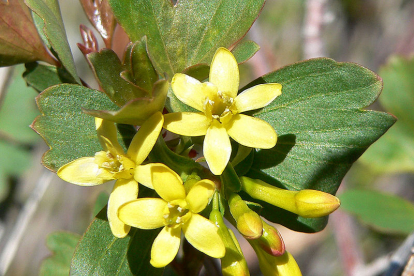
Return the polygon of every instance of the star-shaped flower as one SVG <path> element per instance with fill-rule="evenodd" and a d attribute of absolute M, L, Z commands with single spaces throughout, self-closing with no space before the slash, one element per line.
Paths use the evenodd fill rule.
<path fill-rule="evenodd" d="M 150 168 L 153 164 L 141 165 L 147 157 L 154 145 L 161 131 L 163 122 L 163 117 L 161 113 L 157 112 L 150 117 L 140 128 L 132 140 L 126 154 L 117 140 L 117 132 L 115 123 L 97 118 L 95 120 L 98 137 L 104 150 L 96 153 L 94 157 L 85 157 L 77 159 L 61 167 L 57 173 L 59 177 L 68 182 L 83 186 L 92 186 L 101 184 L 112 180 L 116 180 L 113 190 L 109 198 L 107 216 L 113 235 L 119 238 L 126 237 L 131 227 L 126 225 L 118 218 L 117 213 L 118 207 L 124 203 L 137 198 L 138 194 L 138 182 L 148 187 L 152 188 L 150 177 Z"/>
<path fill-rule="evenodd" d="M 271 125 L 264 121 L 240 113 L 265 107 L 281 94 L 281 84 L 273 83 L 257 85 L 248 89 L 237 95 L 239 84 L 239 73 L 237 61 L 230 51 L 224 48 L 219 48 L 214 55 L 210 68 L 209 82 L 203 83 L 189 76 L 179 73 L 174 76 L 171 83 L 173 91 L 177 98 L 200 112 L 178 112 L 165 115 L 164 127 L 171 132 L 187 136 L 205 136 L 203 149 L 205 157 L 211 171 L 217 175 L 221 174 L 229 161 L 231 153 L 231 146 L 229 136 L 242 145 L 253 148 L 269 149 L 275 146 L 277 139 L 277 134 Z"/>
<path fill-rule="evenodd" d="M 210 180 L 205 179 L 197 182 L 187 192 L 180 177 L 173 171 L 163 164 L 154 164 L 151 168 L 152 185 L 161 198 L 142 198 L 133 200 L 122 205 L 118 211 L 118 216 L 124 223 L 137 228 L 144 229 L 155 229 L 160 227 L 164 227 L 153 242 L 151 253 L 151 264 L 155 267 L 163 267 L 169 264 L 175 257 L 179 249 L 181 231 L 183 231 L 185 237 L 189 243 L 202 252 L 214 258 L 222 258 L 225 254 L 225 246 L 218 233 L 218 228 L 214 223 L 200 215 L 198 213 L 205 209 L 215 190 L 215 184 Z"/>

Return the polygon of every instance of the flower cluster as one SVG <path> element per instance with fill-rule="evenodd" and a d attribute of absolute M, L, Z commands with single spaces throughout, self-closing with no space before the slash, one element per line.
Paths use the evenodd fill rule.
<path fill-rule="evenodd" d="M 258 179 L 252 179 L 244 176 L 238 177 L 241 186 L 239 190 L 223 190 L 220 181 L 216 176 L 221 175 L 230 161 L 232 149 L 230 138 L 244 147 L 266 149 L 274 147 L 277 141 L 277 134 L 271 125 L 264 121 L 241 113 L 265 107 L 281 94 L 282 85 L 275 83 L 257 85 L 238 93 L 239 85 L 239 74 L 237 61 L 230 51 L 224 48 L 219 48 L 213 58 L 208 81 L 203 82 L 184 74 L 179 73 L 174 76 L 171 82 L 172 91 L 179 100 L 196 110 L 196 112 L 180 112 L 163 114 L 157 110 L 140 127 L 125 152 L 118 140 L 116 123 L 99 118 L 95 119 L 97 134 L 103 150 L 90 157 L 79 158 L 61 167 L 57 174 L 66 181 L 83 186 L 99 185 L 112 180 L 116 181 L 108 202 L 107 215 L 112 232 L 117 238 L 124 238 L 132 227 L 148 230 L 162 228 L 152 245 L 150 262 L 155 267 L 164 267 L 173 261 L 179 251 L 182 232 L 187 241 L 196 249 L 211 257 L 221 259 L 223 275 L 250 275 L 242 251 L 234 234 L 224 223 L 224 217 L 237 228 L 241 235 L 247 239 L 257 254 L 263 275 L 302 275 L 293 257 L 285 249 L 285 245 L 280 234 L 276 228 L 264 221 L 238 193 L 240 189 L 254 199 L 272 204 L 303 217 L 321 217 L 333 212 L 339 205 L 338 199 L 329 194 L 313 190 L 291 191 L 277 188 Z M 204 136 L 203 153 L 210 172 L 198 175 L 194 178 L 179 174 L 164 164 L 149 162 L 148 157 L 161 133 L 162 128 L 183 136 Z M 139 183 L 153 190 L 160 197 L 146 198 L 138 198 Z"/>

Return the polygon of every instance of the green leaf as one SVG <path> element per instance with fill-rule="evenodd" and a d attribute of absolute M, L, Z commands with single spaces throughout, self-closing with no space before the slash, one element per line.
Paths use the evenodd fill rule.
<path fill-rule="evenodd" d="M 94 52 L 87 55 L 88 60 L 102 89 L 117 105 L 122 106 L 133 99 L 145 97 L 147 92 L 121 77 L 121 72 L 125 71 L 126 69 L 121 62 L 115 52 L 110 49 L 104 49 L 99 52 Z"/>
<path fill-rule="evenodd" d="M 256 112 L 254 116 L 270 123 L 275 129 L 278 134 L 278 141 L 274 148 L 267 150 L 257 150 L 252 167 L 247 175 L 252 178 L 260 179 L 270 184 L 291 190 L 314 189 L 335 194 L 344 176 L 351 166 L 365 150 L 391 127 L 395 121 L 394 117 L 386 113 L 361 110 L 376 99 L 381 91 L 382 85 L 381 81 L 377 75 L 367 69 L 352 63 L 338 63 L 330 59 L 320 58 L 297 63 L 283 68 L 259 78 L 247 87 L 262 83 L 272 83 L 276 82 L 282 84 L 282 94 L 268 106 Z M 289 222 L 288 227 L 302 231 L 320 231 L 326 223 L 326 218 L 316 219 L 305 219 L 291 213 L 274 208 L 269 210 L 266 206 L 262 214 L 269 220 L 282 223 Z"/>
<path fill-rule="evenodd" d="M 115 15 L 122 26 L 133 42 L 140 40 L 143 36 L 147 36 L 148 42 L 148 51 L 153 64 L 160 75 L 166 74 L 170 80 L 175 73 L 183 71 L 187 67 L 202 63 L 209 63 L 218 47 L 230 47 L 243 37 L 257 17 L 263 7 L 265 0 L 179 0 L 175 6 L 170 0 L 155 0 L 141 1 L 127 0 L 123 1 L 109 0 Z"/>
<path fill-rule="evenodd" d="M 383 107 L 399 119 L 393 128 L 392 128 L 361 157 L 361 161 L 374 170 L 379 173 L 414 172 L 414 112 L 413 108 L 414 104 L 414 57 L 409 58 L 393 56 L 384 67 L 380 69 L 379 73 L 384 82 L 384 88 L 380 98 L 380 102 Z"/>
<path fill-rule="evenodd" d="M 30 11 L 24 3 L 23 0 L 0 1 L 0 41 L 3 41 L 0 45 L 0 66 L 8 66 L 20 63 L 29 62 L 37 60 L 42 60 L 54 64 L 54 59 L 50 56 L 45 48 L 33 22 Z"/>
<path fill-rule="evenodd" d="M 57 0 L 25 0 L 26 5 L 44 21 L 43 29 L 44 33 L 48 39 L 54 53 L 56 53 L 58 58 L 61 62 L 65 69 L 70 73 L 73 78 L 77 83 L 81 83 L 81 82 L 77 74 L 74 62 L 66 35 L 66 33 L 61 16 L 59 5 Z"/>
<path fill-rule="evenodd" d="M 91 275 L 109 276 L 116 275 L 152 275 L 162 275 L 164 269 L 155 268 L 150 265 L 150 251 L 153 241 L 158 234 L 160 229 L 152 230 L 144 230 L 132 228 L 129 234 L 124 238 L 120 239 L 113 236 L 106 217 L 106 208 L 104 208 L 93 221 L 83 236 L 79 243 L 72 260 L 70 275 L 80 275 L 84 276 Z"/>
<path fill-rule="evenodd" d="M 80 238 L 80 235 L 74 233 L 64 232 L 54 232 L 47 237 L 47 246 L 53 253 L 53 255 L 47 258 L 42 262 L 39 275 L 42 276 L 64 276 L 69 275 L 71 260 L 77 244 Z"/>
<path fill-rule="evenodd" d="M 26 81 L 27 85 L 32 87 L 39 92 L 41 92 L 46 89 L 54 85 L 65 83 L 75 83 L 69 73 L 65 70 L 61 68 L 56 68 L 55 66 L 51 66 L 40 64 L 35 62 L 25 64 L 26 70 L 23 75 L 24 80 Z"/>
<path fill-rule="evenodd" d="M 359 217 L 365 223 L 381 232 L 390 233 L 410 234 L 414 229 L 414 207 L 413 203 L 394 195 L 382 193 L 376 191 L 360 190 L 348 190 L 339 196 L 341 203 L 341 208 Z"/>
<path fill-rule="evenodd" d="M 243 63 L 250 59 L 260 48 L 260 46 L 254 42 L 249 40 L 247 40 L 241 42 L 235 46 L 235 47 L 232 51 L 232 53 L 235 57 L 238 63 L 239 64 Z"/>
<path fill-rule="evenodd" d="M 82 108 L 91 109 L 96 109 L 113 110 L 117 108 L 115 104 L 102 92 L 77 85 L 71 84 L 63 84 L 48 88 L 36 98 L 39 109 L 42 115 L 38 116 L 32 124 L 32 128 L 41 135 L 51 149 L 45 153 L 42 160 L 44 165 L 51 170 L 55 171 L 63 165 L 78 158 L 88 156 L 92 156 L 98 151 L 102 150 L 96 134 L 94 118 L 82 112 Z M 125 144 L 120 140 L 121 145 Z"/>

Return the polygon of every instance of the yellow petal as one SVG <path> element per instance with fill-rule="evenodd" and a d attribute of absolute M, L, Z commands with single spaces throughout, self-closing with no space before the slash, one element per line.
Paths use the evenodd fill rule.
<path fill-rule="evenodd" d="M 95 157 L 84 157 L 75 160 L 69 163 L 64 165 L 59 169 L 57 173 L 60 178 L 68 182 L 79 185 L 84 186 L 92 186 L 101 184 L 114 179 L 114 175 L 104 169 L 100 168 L 95 162 Z"/>
<path fill-rule="evenodd" d="M 144 165 L 140 165 L 135 168 L 134 177 L 136 181 L 149 188 L 154 189 L 152 182 L 151 175 L 151 167 L 157 163 L 149 163 L 151 164 Z"/>
<path fill-rule="evenodd" d="M 244 91 L 238 95 L 235 99 L 233 104 L 236 108 L 239 113 L 264 107 L 271 103 L 275 98 L 281 94 L 282 85 L 277 83 L 270 83 L 266 84 L 257 85 Z"/>
<path fill-rule="evenodd" d="M 274 147 L 276 144 L 277 139 L 277 135 L 275 131 L 272 126 L 263 120 L 242 114 L 236 114 L 228 124 L 226 124 L 227 133 L 238 143 L 248 147 L 257 148 L 268 149 Z"/>
<path fill-rule="evenodd" d="M 124 154 L 124 152 L 117 139 L 117 129 L 115 123 L 110 121 L 95 117 L 95 123 L 99 141 L 100 141 L 102 147 L 103 147 L 104 151 L 109 151 L 115 156 Z"/>
<path fill-rule="evenodd" d="M 130 229 L 130 225 L 125 225 L 118 217 L 117 213 L 120 206 L 125 203 L 129 201 L 137 199 L 138 193 L 138 183 L 134 180 L 128 179 L 118 179 L 115 184 L 112 192 L 109 197 L 107 214 L 110 227 L 112 232 L 115 237 L 121 238 L 125 237 L 128 233 Z"/>
<path fill-rule="evenodd" d="M 152 246 L 151 253 L 151 258 L 150 262 L 152 266 L 157 267 L 163 267 L 167 265 L 174 259 L 178 252 L 180 244 L 180 240 L 181 228 L 179 227 L 174 228 L 170 227 L 164 227 L 158 235 L 154 242 Z"/>
<path fill-rule="evenodd" d="M 186 195 L 182 180 L 179 175 L 169 168 L 163 164 L 154 164 L 151 168 L 151 173 L 152 183 L 155 190 L 161 198 L 168 202 L 178 199 L 185 199 Z"/>
<path fill-rule="evenodd" d="M 189 205 L 189 209 L 194 213 L 198 213 L 205 209 L 210 199 L 213 195 L 216 188 L 215 184 L 211 180 L 205 179 L 198 181 L 190 190 L 186 198 L 186 200 Z"/>
<path fill-rule="evenodd" d="M 120 220 L 126 224 L 137 228 L 144 229 L 155 229 L 164 226 L 164 219 L 163 215 L 167 204 L 164 200 L 157 198 L 142 198 L 130 201 L 120 206 L 118 210 L 118 216 Z"/>
<path fill-rule="evenodd" d="M 214 258 L 220 258 L 224 257 L 225 253 L 225 247 L 223 242 L 218 233 L 218 227 L 209 220 L 197 214 L 193 214 L 189 220 L 183 226 L 183 230 L 185 237 L 190 244 L 200 251 Z"/>
<path fill-rule="evenodd" d="M 156 112 L 143 124 L 135 135 L 133 139 L 130 144 L 127 154 L 134 162 L 135 160 L 136 165 L 140 165 L 148 156 L 154 145 L 157 140 L 163 125 L 163 116 L 160 112 Z"/>
<path fill-rule="evenodd" d="M 174 75 L 171 83 L 172 89 L 177 98 L 184 103 L 200 111 L 204 112 L 204 104 L 206 97 L 212 94 L 217 96 L 217 87 L 211 83 L 202 83 L 196 79 L 184 74 L 178 73 Z"/>
<path fill-rule="evenodd" d="M 214 56 L 211 64 L 210 69 L 209 81 L 218 87 L 218 90 L 223 93 L 230 97 L 235 98 L 237 95 L 239 84 L 239 74 L 238 65 L 236 60 L 232 53 L 228 50 L 224 48 L 219 48 L 216 52 Z"/>
<path fill-rule="evenodd" d="M 204 115 L 204 113 L 182 112 L 178 112 L 174 113 L 164 114 L 164 128 L 172 132 L 180 135 L 189 136 L 200 136 L 205 135 L 210 124 L 211 120 Z"/>
<path fill-rule="evenodd" d="M 204 147 L 203 152 L 209 167 L 212 173 L 216 175 L 221 175 L 225 168 L 230 158 L 231 152 L 231 147 L 230 140 L 227 133 L 225 128 L 216 120 L 213 120 L 211 125 L 208 129 L 204 141 Z"/>

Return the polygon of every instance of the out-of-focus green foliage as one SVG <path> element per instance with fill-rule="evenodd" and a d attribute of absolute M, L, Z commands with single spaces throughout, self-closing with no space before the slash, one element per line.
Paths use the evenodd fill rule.
<path fill-rule="evenodd" d="M 31 163 L 31 156 L 28 147 L 39 140 L 36 134 L 29 126 L 34 116 L 39 115 L 34 100 L 36 93 L 33 89 L 27 87 L 21 76 L 25 66 L 20 65 L 14 69 L 11 83 L 3 93 L 6 93 L 3 101 L 0 105 L 0 192 L 0 202 L 8 192 L 8 180 L 10 176 L 20 176 L 28 167 Z"/>
<path fill-rule="evenodd" d="M 80 235 L 74 233 L 64 232 L 56 232 L 49 235 L 46 242 L 48 247 L 52 252 L 53 255 L 44 260 L 42 263 L 39 274 L 41 276 L 65 276 L 69 275 L 70 269 L 71 260 L 77 244 L 80 238 Z"/>
<path fill-rule="evenodd" d="M 393 56 L 384 67 L 382 67 L 379 73 L 383 80 L 384 84 L 384 88 L 380 98 L 380 102 L 383 107 L 398 118 L 398 120 L 394 127 L 389 130 L 381 139 L 368 149 L 366 153 L 361 157 L 361 161 L 374 170 L 379 173 L 414 172 L 414 74 L 414 57 L 407 58 L 400 56 Z"/>
<path fill-rule="evenodd" d="M 355 215 L 370 226 L 379 231 L 389 233 L 410 234 L 414 229 L 414 204 L 400 197 L 371 190 L 349 190 L 340 195 L 341 204 L 341 208 Z"/>

